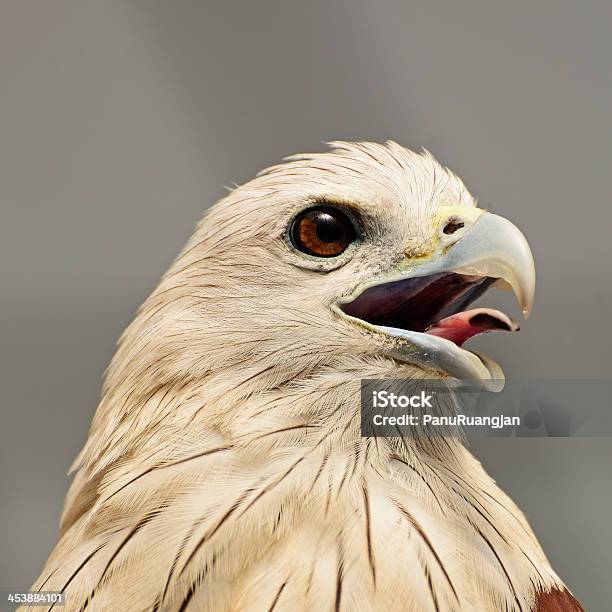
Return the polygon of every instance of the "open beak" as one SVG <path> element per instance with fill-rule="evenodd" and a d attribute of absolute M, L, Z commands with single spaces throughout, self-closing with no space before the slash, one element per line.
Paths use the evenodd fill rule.
<path fill-rule="evenodd" d="M 509 220 L 476 208 L 454 207 L 445 209 L 436 221 L 440 228 L 440 242 L 435 252 L 425 258 L 405 259 L 391 271 L 360 286 L 354 294 L 336 304 L 333 309 L 343 317 L 387 337 L 390 354 L 397 359 L 462 380 L 499 381 L 503 384 L 504 375 L 499 365 L 488 357 L 462 348 L 463 343 L 472 336 L 495 330 L 516 331 L 519 326 L 499 310 L 480 308 L 465 310 L 492 285 L 513 291 L 525 317 L 529 316 L 533 304 L 535 285 L 535 268 L 530 248 L 522 233 Z"/>

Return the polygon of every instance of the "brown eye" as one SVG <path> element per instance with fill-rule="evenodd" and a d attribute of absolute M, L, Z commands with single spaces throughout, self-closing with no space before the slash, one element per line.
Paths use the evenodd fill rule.
<path fill-rule="evenodd" d="M 355 229 L 348 216 L 336 208 L 326 206 L 309 209 L 297 216 L 292 224 L 290 233 L 292 242 L 296 248 L 305 253 L 320 257 L 332 257 L 340 255 L 355 240 Z"/>

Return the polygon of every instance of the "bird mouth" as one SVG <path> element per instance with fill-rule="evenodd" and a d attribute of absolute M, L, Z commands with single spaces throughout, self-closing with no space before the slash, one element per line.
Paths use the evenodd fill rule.
<path fill-rule="evenodd" d="M 503 387 L 504 375 L 500 366 L 487 355 L 464 349 L 463 344 L 473 336 L 494 331 L 518 331 L 519 325 L 504 313 L 493 308 L 468 308 L 492 286 L 513 291 L 526 318 L 532 308 L 535 285 L 535 272 L 532 255 L 524 236 L 512 223 L 496 215 L 479 211 L 468 227 L 451 243 L 441 243 L 437 250 L 424 259 L 413 261 L 405 258 L 390 271 L 363 284 L 351 295 L 336 302 L 332 308 L 338 315 L 383 340 L 383 353 L 396 359 L 442 375 L 468 381 L 490 381 L 484 385 L 494 390 Z"/>
<path fill-rule="evenodd" d="M 506 315 L 498 310 L 483 308 L 463 310 L 477 299 L 495 282 L 495 278 L 474 276 L 452 273 L 443 273 L 426 276 L 406 279 L 368 288 L 353 300 L 339 306 L 345 314 L 377 327 L 390 328 L 398 330 L 420 332 L 448 339 L 461 347 L 465 341 L 474 335 L 498 330 L 517 331 L 520 327 Z"/>
<path fill-rule="evenodd" d="M 413 344 L 434 352 L 444 352 L 456 355 L 459 350 L 479 359 L 491 378 L 504 378 L 501 370 L 490 358 L 461 348 L 468 339 L 477 335 L 494 331 L 519 331 L 519 325 L 503 312 L 490 308 L 467 308 L 499 280 L 492 277 L 447 272 L 405 279 L 370 286 L 349 301 L 337 304 L 337 308 L 345 316 L 362 326 L 390 337 L 409 341 Z M 454 374 L 456 369 L 448 365 L 440 368 Z"/>

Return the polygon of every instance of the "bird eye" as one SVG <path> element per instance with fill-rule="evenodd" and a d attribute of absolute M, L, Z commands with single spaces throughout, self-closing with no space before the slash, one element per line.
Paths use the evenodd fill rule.
<path fill-rule="evenodd" d="M 355 229 L 351 221 L 346 214 L 336 208 L 328 206 L 312 208 L 301 213 L 294 219 L 290 231 L 290 237 L 295 247 L 306 254 L 322 257 L 332 257 L 340 255 L 355 239 Z"/>

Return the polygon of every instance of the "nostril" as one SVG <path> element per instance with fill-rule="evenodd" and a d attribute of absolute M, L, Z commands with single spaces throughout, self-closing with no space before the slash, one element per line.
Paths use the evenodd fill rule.
<path fill-rule="evenodd" d="M 443 233 L 448 235 L 453 234 L 464 227 L 464 223 L 462 221 L 455 219 L 450 219 L 443 229 Z"/>

